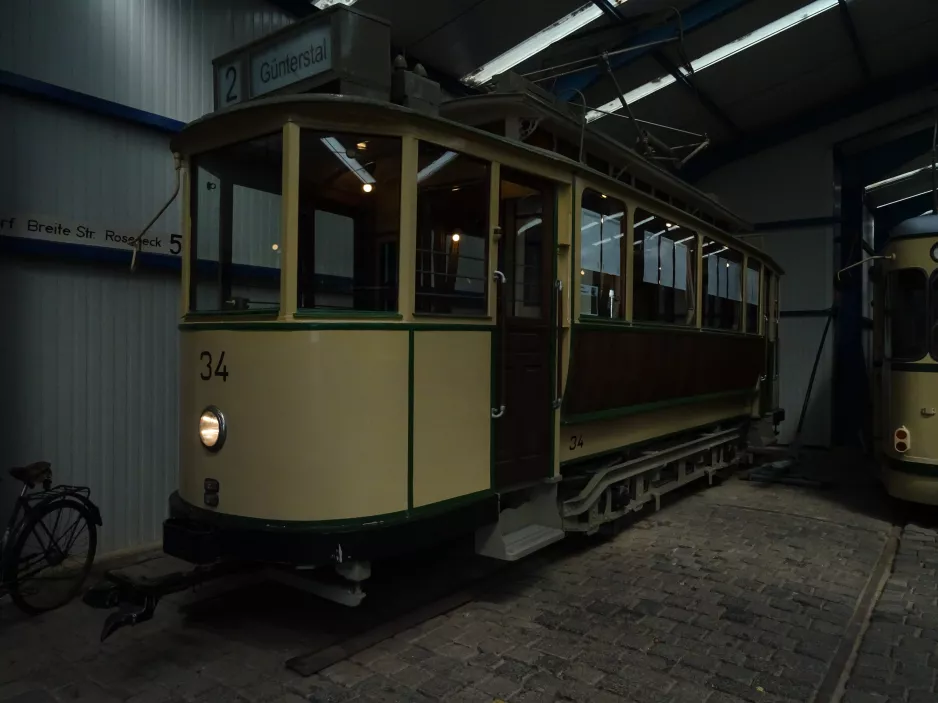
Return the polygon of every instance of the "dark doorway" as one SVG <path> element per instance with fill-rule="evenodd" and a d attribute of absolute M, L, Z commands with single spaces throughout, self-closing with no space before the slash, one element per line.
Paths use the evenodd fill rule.
<path fill-rule="evenodd" d="M 505 276 L 505 282 L 498 286 L 499 304 L 498 351 L 495 358 L 497 384 L 506 409 L 503 416 L 495 421 L 495 486 L 501 488 L 545 478 L 551 475 L 551 433 L 552 411 L 550 353 L 552 334 L 552 290 L 555 218 L 555 197 L 553 184 L 503 168 L 500 189 L 500 222 L 502 233 L 498 251 L 498 268 Z"/>

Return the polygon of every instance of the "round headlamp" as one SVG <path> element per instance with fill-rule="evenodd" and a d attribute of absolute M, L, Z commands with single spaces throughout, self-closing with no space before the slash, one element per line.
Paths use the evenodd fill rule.
<path fill-rule="evenodd" d="M 199 421 L 199 437 L 202 445 L 211 451 L 216 452 L 223 446 L 226 436 L 226 424 L 224 416 L 220 410 L 214 406 L 210 406 L 202 412 Z"/>

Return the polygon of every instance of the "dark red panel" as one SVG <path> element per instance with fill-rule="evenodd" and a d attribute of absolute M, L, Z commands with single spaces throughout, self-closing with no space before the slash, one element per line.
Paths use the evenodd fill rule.
<path fill-rule="evenodd" d="M 711 333 L 698 331 L 577 325 L 573 331 L 570 369 L 564 396 L 563 416 L 567 417 L 710 394 L 754 388 L 763 371 L 765 340 L 761 337 Z"/>

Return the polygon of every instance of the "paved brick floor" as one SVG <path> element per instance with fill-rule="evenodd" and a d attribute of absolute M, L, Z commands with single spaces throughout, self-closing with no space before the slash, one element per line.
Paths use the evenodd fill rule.
<path fill-rule="evenodd" d="M 938 558 L 938 532 L 909 524 L 904 528 L 893 571 L 875 608 L 848 685 L 845 699 L 847 703 L 879 703 L 887 701 L 901 701 L 909 703 L 935 703 L 938 699 L 936 691 L 936 675 L 938 671 Z"/>
<path fill-rule="evenodd" d="M 470 603 L 305 679 L 285 668 L 285 659 L 317 648 L 316 618 L 272 616 L 259 605 L 245 612 L 187 619 L 172 601 L 161 605 L 153 622 L 119 633 L 102 646 L 96 641 L 103 615 L 78 603 L 34 620 L 19 620 L 8 603 L 0 604 L 0 702 L 83 701 L 150 703 L 193 701 L 465 701 L 522 703 L 548 701 L 716 703 L 810 701 L 826 675 L 859 596 L 886 544 L 891 524 L 837 502 L 837 494 L 732 481 L 685 496 L 644 517 L 614 538 L 596 538 L 579 545 L 567 539 L 548 553 L 535 555 Z M 933 664 L 938 642 L 935 571 L 938 554 L 934 533 L 907 528 L 894 573 L 877 607 L 846 692 L 850 703 L 887 700 L 935 701 Z"/>

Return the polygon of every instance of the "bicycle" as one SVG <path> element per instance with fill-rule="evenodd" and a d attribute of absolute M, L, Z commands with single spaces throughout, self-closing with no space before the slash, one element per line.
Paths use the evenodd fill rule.
<path fill-rule="evenodd" d="M 90 489 L 86 487 L 62 485 L 52 486 L 51 465 L 47 462 L 37 462 L 27 466 L 9 469 L 9 475 L 24 484 L 0 540 L 0 597 L 9 594 L 14 604 L 28 614 L 35 615 L 61 607 L 73 599 L 81 589 L 92 567 L 97 547 L 97 527 L 102 524 L 100 512 L 90 498 Z M 43 595 L 48 596 L 50 585 L 52 597 L 44 600 Z M 35 491 L 38 483 L 43 487 Z"/>

